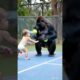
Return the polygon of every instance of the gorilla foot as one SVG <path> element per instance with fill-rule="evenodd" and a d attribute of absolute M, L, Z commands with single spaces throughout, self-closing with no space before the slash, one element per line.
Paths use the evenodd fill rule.
<path fill-rule="evenodd" d="M 41 56 L 43 54 L 36 54 L 36 56 Z"/>
<path fill-rule="evenodd" d="M 50 54 L 47 56 L 52 57 L 56 56 L 54 55 L 56 54 Z"/>

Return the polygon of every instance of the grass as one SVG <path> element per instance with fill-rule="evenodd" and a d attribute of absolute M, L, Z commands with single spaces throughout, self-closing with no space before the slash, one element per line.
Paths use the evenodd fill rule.
<path fill-rule="evenodd" d="M 35 45 L 29 45 L 27 46 L 28 50 L 29 51 L 34 51 L 35 49 Z M 56 51 L 58 51 L 62 52 L 62 45 L 61 44 L 57 44 L 56 47 Z M 47 48 L 42 48 L 42 50 L 47 50 Z"/>
<path fill-rule="evenodd" d="M 60 43 L 58 44 L 56 44 L 56 51 L 58 51 L 62 52 L 62 44 Z M 31 45 L 27 45 L 28 51 L 34 51 L 35 49 L 35 45 L 33 44 Z M 42 48 L 42 50 L 48 50 L 46 48 Z M 20 40 L 20 38 L 18 41 L 19 44 Z M 62 42 L 62 41 L 61 40 L 61 42 Z M 56 41 L 56 43 L 57 43 L 57 42 Z"/>

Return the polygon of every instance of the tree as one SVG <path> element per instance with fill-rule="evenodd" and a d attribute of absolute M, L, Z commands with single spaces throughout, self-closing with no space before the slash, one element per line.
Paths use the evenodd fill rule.
<path fill-rule="evenodd" d="M 29 16 L 30 15 L 29 10 L 29 8 L 25 5 L 24 4 L 24 3 L 28 3 L 24 0 L 18 0 L 18 10 L 17 11 L 19 16 Z"/>
<path fill-rule="evenodd" d="M 57 9 L 57 0 L 51 0 L 52 6 L 52 13 L 53 15 L 57 15 L 58 14 Z"/>
<path fill-rule="evenodd" d="M 42 2 L 38 3 L 37 0 L 34 1 L 34 3 L 32 3 L 32 0 L 18 0 L 18 11 L 17 11 L 19 16 L 37 16 L 41 15 L 46 16 L 44 15 L 49 16 L 51 16 L 51 11 L 50 4 L 47 4 L 46 0 L 39 0 Z M 49 2 L 50 2 L 50 1 L 49 0 Z M 49 12 L 50 12 L 50 13 L 49 14 Z"/>

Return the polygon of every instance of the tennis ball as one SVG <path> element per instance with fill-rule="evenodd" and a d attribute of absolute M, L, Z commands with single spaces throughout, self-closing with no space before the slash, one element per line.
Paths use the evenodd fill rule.
<path fill-rule="evenodd" d="M 45 40 L 43 41 L 46 42 L 49 40 L 47 39 Z"/>
<path fill-rule="evenodd" d="M 33 34 L 36 34 L 37 32 L 36 28 L 35 30 L 34 28 L 32 31 Z"/>

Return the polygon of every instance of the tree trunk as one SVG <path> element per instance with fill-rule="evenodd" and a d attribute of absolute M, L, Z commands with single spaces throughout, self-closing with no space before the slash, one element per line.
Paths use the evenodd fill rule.
<path fill-rule="evenodd" d="M 57 9 L 57 0 L 51 0 L 52 6 L 52 15 L 57 15 L 58 14 Z"/>

